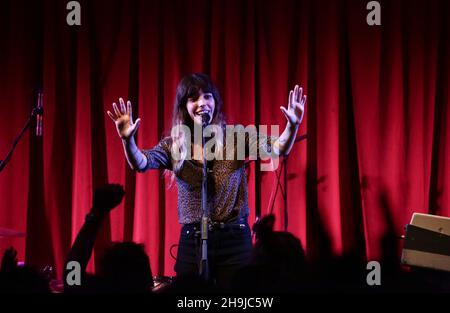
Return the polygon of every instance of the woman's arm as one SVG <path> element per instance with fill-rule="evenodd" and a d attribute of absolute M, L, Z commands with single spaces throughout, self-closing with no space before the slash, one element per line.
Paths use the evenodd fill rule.
<path fill-rule="evenodd" d="M 132 170 L 139 171 L 139 172 L 144 170 L 147 166 L 147 159 L 146 157 L 136 145 L 134 137 L 132 137 L 128 139 L 122 139 L 122 142 L 126 158 Z"/>
<path fill-rule="evenodd" d="M 295 89 L 290 91 L 288 99 L 288 108 L 283 107 L 281 106 L 280 108 L 283 113 L 288 121 L 285 129 L 279 138 L 273 144 L 274 148 L 274 152 L 278 155 L 288 155 L 295 141 L 296 136 L 299 126 L 303 119 L 305 109 L 306 99 L 306 95 L 303 95 L 303 89 L 296 84 Z"/>
<path fill-rule="evenodd" d="M 277 140 L 273 143 L 275 155 L 288 155 L 290 152 L 294 143 L 298 129 L 299 125 L 293 125 L 288 122 L 283 132 Z"/>
<path fill-rule="evenodd" d="M 145 155 L 139 150 L 134 139 L 134 135 L 139 127 L 140 125 L 140 121 L 139 117 L 134 123 L 132 117 L 132 109 L 131 102 L 127 100 L 127 106 L 125 107 L 124 99 L 120 98 L 119 99 L 120 110 L 115 103 L 112 104 L 115 114 L 114 114 L 109 111 L 107 113 L 113 121 L 115 123 L 118 134 L 122 140 L 122 142 L 126 158 L 132 170 L 141 171 L 145 169 L 147 165 L 147 159 Z"/>

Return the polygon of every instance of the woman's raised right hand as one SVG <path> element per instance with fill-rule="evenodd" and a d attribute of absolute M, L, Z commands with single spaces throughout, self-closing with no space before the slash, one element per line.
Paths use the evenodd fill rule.
<path fill-rule="evenodd" d="M 132 109 L 131 102 L 127 101 L 126 107 L 123 99 L 119 97 L 119 103 L 120 107 L 119 109 L 116 103 L 112 104 L 115 114 L 114 114 L 109 111 L 106 112 L 114 122 L 116 126 L 117 131 L 121 139 L 127 140 L 131 138 L 136 132 L 140 125 L 140 121 L 139 117 L 134 123 L 132 117 Z"/>

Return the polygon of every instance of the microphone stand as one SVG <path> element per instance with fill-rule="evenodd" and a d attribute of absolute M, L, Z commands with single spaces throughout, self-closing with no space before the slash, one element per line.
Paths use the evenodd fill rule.
<path fill-rule="evenodd" d="M 13 144 L 11 148 L 6 156 L 3 160 L 0 160 L 0 172 L 2 171 L 10 160 L 15 149 L 17 145 L 21 139 L 26 130 L 30 127 L 32 119 L 36 117 L 37 115 L 42 114 L 43 114 L 43 107 L 39 105 L 33 109 L 30 115 L 23 128 L 16 138 L 14 139 Z"/>
<path fill-rule="evenodd" d="M 209 212 L 207 202 L 208 184 L 206 151 L 206 147 L 204 134 L 204 130 L 207 125 L 209 121 L 209 115 L 205 113 L 202 117 L 202 138 L 203 160 L 203 167 L 202 190 L 202 211 L 201 230 L 200 228 L 201 236 L 201 258 L 199 270 L 199 274 L 204 282 L 208 282 L 210 277 L 209 269 L 208 250 L 208 226 Z"/>

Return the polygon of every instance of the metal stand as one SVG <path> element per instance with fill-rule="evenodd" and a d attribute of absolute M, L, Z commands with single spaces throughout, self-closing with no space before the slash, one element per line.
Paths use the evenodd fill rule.
<path fill-rule="evenodd" d="M 200 228 L 201 236 L 201 259 L 199 269 L 199 274 L 203 281 L 208 282 L 210 278 L 209 268 L 208 253 L 208 228 L 209 212 L 207 202 L 208 187 L 207 189 L 208 181 L 207 165 L 206 152 L 206 147 L 204 134 L 204 130 L 209 120 L 209 116 L 207 116 L 208 121 L 206 121 L 206 118 L 203 118 L 202 129 L 202 138 L 203 160 L 203 168 L 202 191 L 202 211 L 201 230 Z"/>
<path fill-rule="evenodd" d="M 13 144 L 11 148 L 6 156 L 3 160 L 0 160 L 0 172 L 5 168 L 7 164 L 10 160 L 15 149 L 17 145 L 21 139 L 26 130 L 30 127 L 32 119 L 39 115 L 43 115 L 43 109 L 41 101 L 42 101 L 42 96 L 43 95 L 39 94 L 39 102 L 38 106 L 33 109 L 28 119 L 25 124 L 25 125 L 17 137 L 14 139 Z"/>
<path fill-rule="evenodd" d="M 287 231 L 288 225 L 288 157 L 286 154 L 283 158 L 281 165 L 280 172 L 284 171 L 283 176 L 284 185 L 284 189 L 280 182 L 281 176 L 275 171 L 276 178 L 275 176 L 277 186 L 275 192 L 272 203 L 270 205 L 269 213 L 272 215 L 276 196 L 278 192 L 278 187 L 281 191 L 281 194 L 283 198 L 284 206 L 284 231 Z M 294 144 L 307 138 L 307 134 L 297 137 Z"/>
<path fill-rule="evenodd" d="M 15 149 L 18 143 L 19 143 L 25 132 L 30 126 L 33 119 L 37 117 L 38 124 L 37 125 L 36 134 L 41 137 L 42 133 L 42 126 L 38 123 L 42 123 L 43 105 L 42 106 L 43 95 L 38 93 L 38 105 L 32 111 L 30 115 L 23 128 L 18 135 L 14 140 L 11 148 L 4 159 L 0 161 L 0 173 L 4 169 L 10 160 Z M 0 238 L 5 237 L 24 237 L 25 233 L 15 231 L 4 228 L 0 228 Z"/>

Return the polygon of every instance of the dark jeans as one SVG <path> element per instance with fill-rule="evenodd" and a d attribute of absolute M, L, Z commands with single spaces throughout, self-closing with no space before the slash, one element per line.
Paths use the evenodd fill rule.
<path fill-rule="evenodd" d="M 235 274 L 239 269 L 248 264 L 252 248 L 252 241 L 250 228 L 245 217 L 231 223 L 221 224 L 210 227 L 208 234 L 208 256 L 210 272 L 210 276 L 217 286 L 222 289 L 229 289 Z M 199 263 L 201 258 L 200 241 L 200 223 L 184 224 L 181 230 L 175 271 L 178 277 L 199 275 Z"/>

